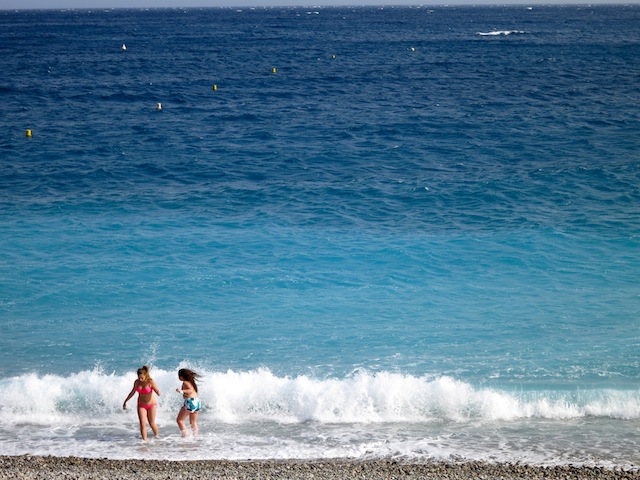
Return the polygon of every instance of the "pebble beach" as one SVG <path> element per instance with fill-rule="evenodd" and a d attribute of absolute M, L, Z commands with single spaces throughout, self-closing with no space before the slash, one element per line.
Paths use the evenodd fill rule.
<path fill-rule="evenodd" d="M 432 479 L 455 480 L 480 479 L 560 479 L 564 480 L 593 479 L 640 479 L 640 474 L 637 470 L 609 469 L 598 467 L 557 466 L 552 467 L 530 466 L 519 464 L 493 464 L 481 462 L 409 464 L 391 460 L 361 461 L 337 460 L 333 461 L 298 461 L 294 460 L 278 461 L 233 461 L 219 460 L 197 461 L 120 460 L 67 457 L 35 456 L 0 456 L 0 479 L 73 479 L 82 480 L 147 479 L 151 480 L 170 479 L 232 479 L 239 480 L 256 479 L 323 480 Z"/>

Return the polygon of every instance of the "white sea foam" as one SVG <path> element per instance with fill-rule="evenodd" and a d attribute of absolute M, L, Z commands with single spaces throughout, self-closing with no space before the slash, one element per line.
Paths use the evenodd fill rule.
<path fill-rule="evenodd" d="M 266 368 L 249 371 L 204 372 L 205 378 L 200 394 L 206 406 L 206 414 L 221 422 L 232 423 L 271 421 L 286 423 L 316 422 L 325 423 L 364 423 L 498 420 L 509 421 L 527 418 L 558 419 L 597 417 L 620 419 L 640 419 L 640 393 L 635 390 L 606 389 L 566 391 L 515 391 L 479 388 L 451 377 L 417 376 L 386 372 L 373 373 L 358 371 L 344 378 L 315 378 L 303 375 L 295 377 L 278 376 Z M 34 374 L 0 380 L 0 411 L 4 422 L 22 422 L 37 418 L 39 422 L 49 423 L 68 418 L 85 417 L 86 411 L 103 418 L 119 415 L 122 402 L 130 390 L 135 376 L 131 374 L 119 375 L 96 370 L 76 373 L 66 377 Z M 180 403 L 173 390 L 179 385 L 175 372 L 155 369 L 154 376 L 163 393 L 159 399 L 160 411 L 173 408 Z"/>
<path fill-rule="evenodd" d="M 635 462 L 636 445 L 618 446 L 615 452 L 585 444 L 585 432 L 592 428 L 595 436 L 614 439 L 640 419 L 640 395 L 639 391 L 607 390 L 517 392 L 477 387 L 451 377 L 412 376 L 399 373 L 358 371 L 344 378 L 284 377 L 265 369 L 249 371 L 205 371 L 200 390 L 204 406 L 199 419 L 202 435 L 198 438 L 181 439 L 174 421 L 181 404 L 180 396 L 173 391 L 179 384 L 175 371 L 153 369 L 153 375 L 162 392 L 158 400 L 158 417 L 162 438 L 140 447 L 134 397 L 125 413 L 120 406 L 133 385 L 135 374 L 108 374 L 99 370 L 79 372 L 66 377 L 34 374 L 0 380 L 0 448 L 7 454 L 31 453 L 57 455 L 105 456 L 112 458 L 356 458 L 400 456 L 417 459 L 448 458 L 453 455 L 474 459 L 496 459 L 544 464 L 562 463 L 562 458 L 570 458 L 575 462 L 606 464 L 615 456 L 628 464 Z M 627 456 L 621 455 L 620 448 L 630 452 Z"/>

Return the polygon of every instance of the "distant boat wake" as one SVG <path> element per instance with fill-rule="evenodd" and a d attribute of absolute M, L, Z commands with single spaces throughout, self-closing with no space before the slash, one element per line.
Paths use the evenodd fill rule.
<path fill-rule="evenodd" d="M 483 36 L 495 36 L 504 35 L 504 36 L 512 34 L 522 34 L 526 33 L 524 31 L 514 30 L 503 30 L 501 31 L 481 32 L 477 32 L 476 35 Z"/>

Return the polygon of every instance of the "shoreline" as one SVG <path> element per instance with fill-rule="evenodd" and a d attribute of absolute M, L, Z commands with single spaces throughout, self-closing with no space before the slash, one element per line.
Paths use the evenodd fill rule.
<path fill-rule="evenodd" d="M 440 462 L 416 463 L 388 460 L 248 460 L 244 461 L 228 460 L 117 460 L 92 458 L 23 455 L 19 456 L 0 456 L 0 479 L 36 479 L 59 478 L 83 480 L 134 480 L 146 479 L 153 480 L 181 478 L 193 480 L 199 479 L 244 480 L 252 479 L 327 480 L 440 479 L 444 480 L 495 479 L 513 480 L 518 479 L 586 479 L 640 479 L 640 471 L 599 467 L 557 466 L 550 467 L 515 464 L 476 462 Z"/>

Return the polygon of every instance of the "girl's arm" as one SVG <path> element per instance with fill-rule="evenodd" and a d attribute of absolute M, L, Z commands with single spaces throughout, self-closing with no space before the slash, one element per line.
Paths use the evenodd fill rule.
<path fill-rule="evenodd" d="M 187 396 L 194 392 L 195 390 L 189 381 L 184 381 L 182 384 L 182 389 L 176 389 L 177 392 L 183 394 L 181 395 Z"/>
<path fill-rule="evenodd" d="M 161 393 L 157 385 L 153 379 L 152 382 L 151 386 L 155 393 L 159 396 L 161 395 Z"/>
<path fill-rule="evenodd" d="M 133 382 L 135 383 L 134 384 L 133 387 L 131 391 L 125 400 L 123 404 L 123 410 L 126 410 L 126 404 L 128 400 L 132 398 L 135 393 L 135 391 L 137 380 Z"/>

